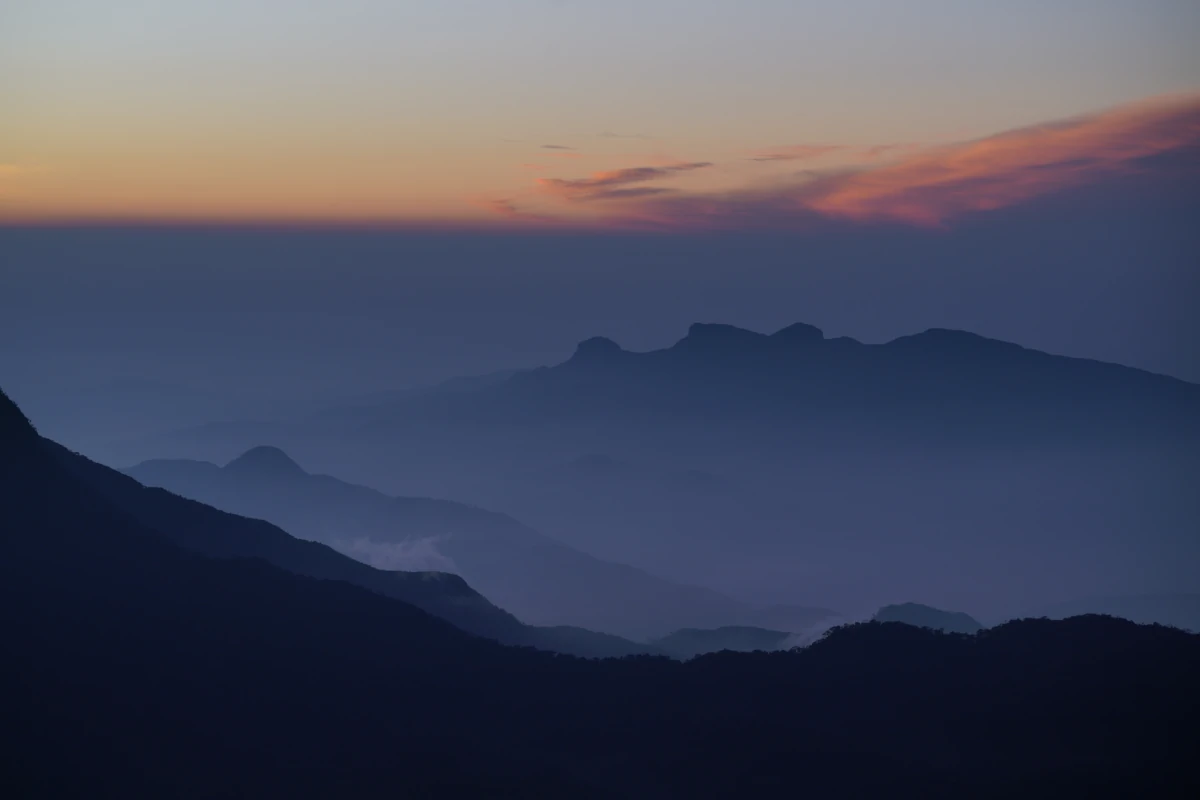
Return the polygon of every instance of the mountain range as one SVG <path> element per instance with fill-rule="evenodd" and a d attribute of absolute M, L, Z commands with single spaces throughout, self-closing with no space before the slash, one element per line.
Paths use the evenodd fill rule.
<path fill-rule="evenodd" d="M 703 586 L 757 606 L 833 607 L 859 618 L 901 596 L 995 620 L 1083 597 L 1200 592 L 1192 562 L 1200 559 L 1200 542 L 1191 532 L 1200 504 L 1183 476 L 1200 471 L 1200 386 L 1116 364 L 1057 356 L 964 332 L 936 329 L 877 345 L 826 336 L 803 323 L 766 334 L 716 324 L 696 324 L 671 348 L 633 353 L 604 338 L 588 339 L 559 365 L 488 376 L 288 423 L 214 425 L 144 441 L 129 449 L 141 459 L 168 456 L 223 463 L 264 442 L 274 443 L 312 469 L 395 496 L 447 498 L 502 513 L 576 551 L 681 584 Z M 784 631 L 788 626 L 762 620 L 728 619 L 673 627 L 749 624 Z M 1009 575 L 1021 582 L 1022 596 L 1011 594 Z"/>
<path fill-rule="evenodd" d="M 376 569 L 344 555 L 323 544 L 297 539 L 267 522 L 231 514 L 159 489 L 144 487 L 132 478 L 93 462 L 50 441 L 42 439 L 45 450 L 64 472 L 140 525 L 187 550 L 217 558 L 259 559 L 293 573 L 320 579 L 343 581 L 414 605 L 471 633 L 506 643 L 589 656 L 607 656 L 652 652 L 651 648 L 615 637 L 568 626 L 539 627 L 526 625 L 479 594 L 459 576 L 431 570 L 409 571 Z"/>
<path fill-rule="evenodd" d="M 134 479 L 237 514 L 269 520 L 294 535 L 324 543 L 359 560 L 390 570 L 441 570 L 461 575 L 484 595 L 526 622 L 546 626 L 572 625 L 639 639 L 662 635 L 681 627 L 707 627 L 754 622 L 758 613 L 781 617 L 777 611 L 759 610 L 709 590 L 672 583 L 633 568 L 593 558 L 530 529 L 509 516 L 445 500 L 390 496 L 325 475 L 311 475 L 279 448 L 261 446 L 252 449 L 222 467 L 206 462 L 183 460 L 150 460 L 124 471 Z M 826 609 L 797 609 L 788 617 L 797 632 L 834 613 Z"/>
<path fill-rule="evenodd" d="M 461 423 L 536 420 L 540 424 L 578 418 L 601 424 L 614 417 L 648 423 L 662 418 L 784 423 L 799 428 L 842 423 L 868 424 L 869 434 L 901 439 L 929 436 L 931 424 L 940 441 L 965 437 L 991 441 L 1048 437 L 1072 440 L 1082 433 L 1110 438 L 1199 433 L 1200 388 L 1181 380 L 1109 363 L 1052 355 L 962 331 L 934 329 L 874 346 L 846 337 L 827 339 L 817 327 L 798 322 L 769 335 L 727 325 L 696 323 L 673 347 L 647 352 L 628 352 L 611 340 L 600 336 L 581 342 L 570 360 L 556 366 L 518 372 L 506 380 L 483 383 L 478 391 L 424 394 L 379 415 L 372 425 L 401 422 L 418 407 L 431 418 L 449 418 Z"/>
<path fill-rule="evenodd" d="M 836 629 L 806 649 L 791 652 L 715 654 L 682 663 L 655 657 L 585 660 L 509 647 L 470 635 L 406 602 L 341 580 L 307 577 L 258 557 L 223 552 L 243 530 L 221 529 L 229 516 L 76 460 L 40 437 L 6 396 L 0 398 L 0 623 L 5 631 L 5 658 L 0 660 L 6 747 L 0 786 L 7 796 L 328 797 L 702 797 L 763 796 L 793 788 L 799 775 L 809 796 L 953 797 L 1162 795 L 1199 789 L 1191 761 L 1194 742 L 1186 734 L 1200 700 L 1193 677 L 1200 666 L 1200 636 L 1094 616 L 1008 623 L 972 637 L 954 637 L 905 625 L 870 623 Z"/>

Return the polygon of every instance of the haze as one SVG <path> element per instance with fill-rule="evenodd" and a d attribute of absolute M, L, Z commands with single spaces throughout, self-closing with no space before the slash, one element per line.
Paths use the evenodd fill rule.
<path fill-rule="evenodd" d="M 3 797 L 769 797 L 796 785 L 812 797 L 1199 797 L 1191 738 L 1200 701 L 1200 316 L 1200 3 L 1180 1 L 714 0 L 17 1 L 0 4 L 0 567 L 7 758 L 0 776 Z"/>

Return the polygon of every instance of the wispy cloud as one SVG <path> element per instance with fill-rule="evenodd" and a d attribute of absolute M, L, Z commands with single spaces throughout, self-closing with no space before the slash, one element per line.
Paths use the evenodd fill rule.
<path fill-rule="evenodd" d="M 676 192 L 677 190 L 666 187 L 634 187 L 636 188 L 615 189 L 598 191 L 580 196 L 574 199 L 589 201 L 600 200 L 617 200 L 638 198 L 662 195 Z"/>
<path fill-rule="evenodd" d="M 893 164 L 817 182 L 806 205 L 825 215 L 855 219 L 886 219 L 923 224 L 939 224 L 958 214 L 1004 207 L 1084 182 L 1102 174 L 1131 168 L 1135 160 L 1200 141 L 1200 98 L 1148 102 L 1070 120 L 1029 127 L 962 144 L 922 152 Z"/>
<path fill-rule="evenodd" d="M 916 144 L 881 144 L 862 147 L 836 144 L 821 144 L 817 145 L 792 145 L 762 149 L 754 152 L 749 160 L 763 162 L 786 161 L 809 161 L 836 154 L 852 161 L 874 161 L 889 155 L 896 155 L 921 148 Z"/>
<path fill-rule="evenodd" d="M 780 161 L 811 160 L 833 153 L 847 151 L 850 147 L 843 145 L 827 145 L 795 145 L 772 148 L 756 152 L 750 160 L 763 162 Z"/>
<path fill-rule="evenodd" d="M 574 150 L 575 148 L 569 146 L 554 144 L 543 144 L 540 149 L 557 150 Z"/>
<path fill-rule="evenodd" d="M 670 197 L 647 198 L 637 211 L 639 220 L 650 224 L 720 226 L 752 224 L 788 225 L 821 218 L 868 222 L 885 221 L 936 227 L 964 214 L 1007 207 L 1110 175 L 1138 170 L 1143 158 L 1200 145 L 1200 96 L 1154 99 L 1086 116 L 1024 128 L 955 145 L 915 149 L 910 145 L 888 145 L 863 155 L 874 159 L 900 154 L 898 160 L 835 171 L 809 171 L 785 181 L 750 186 L 720 193 L 681 193 Z M 570 192 L 579 188 L 569 184 L 560 188 Z"/>
<path fill-rule="evenodd" d="M 922 145 L 914 143 L 894 143 L 877 145 L 861 148 L 860 153 L 861 157 L 865 160 L 872 161 L 891 155 L 896 155 L 920 149 Z"/>
<path fill-rule="evenodd" d="M 643 191 L 636 194 L 615 191 L 627 185 L 668 178 L 678 174 L 711 167 L 712 162 L 687 162 L 661 166 L 644 166 L 597 172 L 586 178 L 572 179 L 542 178 L 537 183 L 546 191 L 569 200 L 583 200 L 629 198 L 663 193 Z"/>

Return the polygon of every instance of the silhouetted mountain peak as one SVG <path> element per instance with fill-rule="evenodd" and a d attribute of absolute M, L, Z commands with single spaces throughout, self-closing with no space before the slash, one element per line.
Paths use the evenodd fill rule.
<path fill-rule="evenodd" d="M 897 338 L 887 344 L 893 347 L 904 347 L 936 353 L 959 353 L 969 351 L 975 351 L 985 348 L 995 351 L 1005 351 L 1018 352 L 1026 349 L 1013 343 L 986 337 L 972 332 L 955 329 L 939 328 L 930 328 L 920 333 Z"/>
<path fill-rule="evenodd" d="M 226 465 L 224 469 L 262 475 L 291 476 L 298 475 L 307 475 L 306 471 L 301 467 L 282 450 L 272 446 L 258 446 L 249 450 Z"/>
<path fill-rule="evenodd" d="M 824 340 L 824 332 L 815 326 L 798 322 L 784 328 L 771 335 L 771 339 L 789 342 L 819 342 Z"/>
<path fill-rule="evenodd" d="M 0 389 L 0 442 L 4 443 L 0 449 L 9 449 L 14 453 L 27 450 L 30 445 L 38 440 L 38 435 L 33 425 L 19 408 L 4 392 Z"/>
<path fill-rule="evenodd" d="M 614 340 L 601 336 L 596 336 L 580 342 L 572 359 L 574 362 L 583 360 L 590 361 L 600 360 L 620 355 L 626 352 Z"/>
<path fill-rule="evenodd" d="M 689 328 L 687 335 L 675 345 L 675 349 L 683 349 L 701 351 L 738 349 L 759 344 L 767 339 L 766 335 L 727 324 L 703 323 L 693 323 Z"/>

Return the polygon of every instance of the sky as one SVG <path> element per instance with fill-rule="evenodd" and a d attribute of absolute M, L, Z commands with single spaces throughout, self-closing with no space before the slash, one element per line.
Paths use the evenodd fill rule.
<path fill-rule="evenodd" d="M 668 346 L 694 322 L 724 322 L 766 332 L 800 321 L 873 343 L 939 326 L 962 329 L 1056 353 L 1107 360 L 1200 381 L 1200 275 L 1200 47 L 1200 4 L 1192 0 L 890 1 L 710 0 L 342 2 L 6 0 L 0 3 L 0 376 L 7 390 L 58 395 L 112 380 L 157 380 L 224 394 L 249 391 L 269 407 L 393 390 L 496 369 L 557 363 L 585 338 L 603 334 L 634 350 Z"/>
<path fill-rule="evenodd" d="M 711 229 L 800 226 L 827 219 L 944 226 L 961 215 L 1015 205 L 1195 141 L 1200 113 L 1200 4 L 1187 0 L 1010 0 L 1004 3 L 945 0 L 806 2 L 799 0 L 607 0 L 458 0 L 451 2 L 259 0 L 6 0 L 0 11 L 0 222 L 192 222 L 382 224 L 420 228 Z"/>

